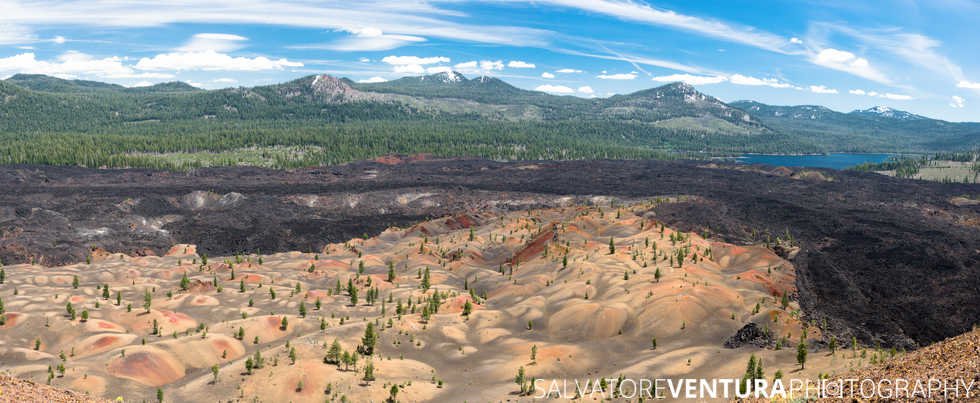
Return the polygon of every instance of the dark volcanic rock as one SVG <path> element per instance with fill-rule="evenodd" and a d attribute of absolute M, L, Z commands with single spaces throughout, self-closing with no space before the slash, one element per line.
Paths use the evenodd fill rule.
<path fill-rule="evenodd" d="M 724 346 L 727 348 L 738 348 L 747 344 L 759 347 L 769 347 L 773 342 L 772 336 L 756 324 L 751 322 L 741 328 L 724 342 Z"/>
<path fill-rule="evenodd" d="M 762 243 L 777 237 L 792 238 L 799 250 L 784 250 L 797 268 L 798 297 L 806 318 L 844 341 L 854 336 L 863 342 L 911 348 L 966 332 L 980 317 L 980 205 L 950 202 L 956 198 L 980 196 L 980 185 L 930 183 L 865 173 L 807 169 L 834 180 L 800 180 L 782 170 L 722 167 L 693 162 L 635 161 L 498 162 L 481 160 L 439 160 L 387 164 L 367 162 L 330 167 L 279 171 L 254 168 L 217 168 L 181 173 L 146 170 L 100 170 L 68 167 L 0 166 L 0 256 L 6 264 L 36 259 L 48 265 L 83 260 L 92 245 L 114 252 L 162 252 L 175 243 L 193 243 L 210 256 L 246 251 L 316 250 L 326 243 L 378 232 L 391 225 L 406 226 L 421 219 L 483 209 L 524 209 L 561 204 L 569 196 L 584 202 L 590 194 L 627 198 L 691 195 L 680 202 L 658 204 L 650 213 L 668 225 L 687 231 L 708 232 L 728 242 Z"/>

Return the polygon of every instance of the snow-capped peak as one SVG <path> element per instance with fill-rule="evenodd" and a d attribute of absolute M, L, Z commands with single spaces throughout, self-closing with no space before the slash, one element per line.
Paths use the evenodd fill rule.
<path fill-rule="evenodd" d="M 453 71 L 449 71 L 441 73 L 443 83 L 456 83 L 461 81 L 465 78 L 460 73 Z"/>
<path fill-rule="evenodd" d="M 922 116 L 884 106 L 874 106 L 874 107 L 862 110 L 854 111 L 863 114 L 879 115 L 878 116 L 896 119 L 912 120 L 917 119 L 923 119 Z"/>
<path fill-rule="evenodd" d="M 448 84 L 457 83 L 465 80 L 465 77 L 461 74 L 455 71 L 444 71 L 425 76 L 420 76 L 419 80 L 424 82 L 427 78 L 431 80 L 436 80 L 442 83 Z"/>

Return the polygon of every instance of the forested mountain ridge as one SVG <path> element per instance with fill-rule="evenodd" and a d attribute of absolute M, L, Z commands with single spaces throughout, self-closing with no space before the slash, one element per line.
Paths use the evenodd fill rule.
<path fill-rule="evenodd" d="M 67 80 L 40 74 L 16 74 L 4 81 L 32 90 L 61 93 L 69 92 L 74 93 L 79 93 L 101 91 L 107 91 L 137 93 L 163 92 L 204 91 L 186 83 L 177 81 L 160 83 L 154 85 L 138 87 L 127 87 L 115 84 L 84 80 Z"/>
<path fill-rule="evenodd" d="M 741 127 L 720 127 L 692 122 L 679 128 L 744 134 L 766 130 L 746 114 L 683 84 L 672 84 L 631 94 L 592 100 L 519 89 L 497 78 L 483 76 L 469 79 L 454 71 L 419 77 L 408 77 L 384 83 L 360 84 L 326 75 L 308 76 L 284 83 L 265 86 L 229 88 L 209 91 L 200 90 L 181 83 L 167 83 L 149 87 L 128 88 L 117 85 L 33 75 L 16 75 L 5 81 L 33 94 L 0 89 L 6 95 L 3 128 L 9 130 L 28 128 L 43 130 L 66 127 L 63 123 L 52 124 L 52 118 L 41 115 L 33 116 L 34 108 L 17 108 L 26 104 L 46 103 L 54 115 L 58 107 L 71 109 L 80 122 L 100 121 L 106 125 L 155 120 L 223 119 L 255 120 L 306 119 L 337 121 L 384 119 L 417 119 L 419 115 L 451 117 L 459 119 L 487 118 L 492 119 L 547 121 L 576 119 L 631 120 L 653 123 L 679 117 L 724 120 Z M 78 130 L 88 129 L 83 125 Z"/>
<path fill-rule="evenodd" d="M 736 101 L 729 105 L 748 112 L 773 129 L 782 132 L 810 136 L 818 136 L 843 146 L 836 151 L 867 151 L 871 150 L 900 151 L 889 147 L 905 145 L 907 151 L 929 151 L 968 150 L 980 144 L 980 123 L 971 122 L 959 123 L 933 119 L 903 111 L 881 106 L 846 113 L 834 111 L 825 107 L 816 105 L 778 106 L 768 105 L 753 101 Z"/>
<path fill-rule="evenodd" d="M 461 156 L 512 159 L 653 158 L 728 155 L 746 152 L 801 153 L 836 151 L 941 151 L 972 147 L 978 142 L 980 124 L 949 123 L 883 109 L 844 114 L 820 107 L 778 107 L 749 102 L 725 103 L 686 84 L 676 83 L 608 98 L 587 99 L 520 89 L 494 77 L 467 78 L 455 71 L 370 84 L 324 75 L 313 75 L 274 85 L 204 90 L 177 82 L 137 88 L 36 75 L 16 75 L 0 82 L 0 164 L 29 163 L 118 167 L 138 166 L 181 169 L 205 166 L 238 164 L 283 167 L 336 163 L 394 153 L 429 153 L 439 156 Z"/>

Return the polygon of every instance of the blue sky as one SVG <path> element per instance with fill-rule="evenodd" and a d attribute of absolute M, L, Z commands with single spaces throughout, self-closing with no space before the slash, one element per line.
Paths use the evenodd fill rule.
<path fill-rule="evenodd" d="M 228 1 L 56 1 L 0 0 L 0 78 L 21 72 L 113 82 L 129 86 L 179 80 L 206 88 L 268 84 L 322 72 L 361 81 L 377 81 L 454 69 L 468 75 L 494 75 L 522 88 L 588 98 L 630 92 L 683 80 L 725 101 L 751 99 L 772 104 L 818 104 L 842 111 L 881 105 L 954 121 L 980 121 L 980 3 L 970 0 L 896 1 L 795 0 L 746 1 L 512 0 L 352 1 L 250 0 Z"/>

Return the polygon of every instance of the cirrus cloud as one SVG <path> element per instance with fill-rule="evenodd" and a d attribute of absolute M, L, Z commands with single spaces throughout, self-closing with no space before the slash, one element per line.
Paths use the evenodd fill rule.
<path fill-rule="evenodd" d="M 724 76 L 702 76 L 687 74 L 671 74 L 673 75 L 657 76 L 652 78 L 653 81 L 664 83 L 677 82 L 683 82 L 692 85 L 706 85 L 722 83 L 728 80 L 728 78 Z"/>
<path fill-rule="evenodd" d="M 392 65 L 424 65 L 442 63 L 448 63 L 451 59 L 447 57 L 438 56 L 434 57 L 403 56 L 402 56 L 387 56 L 382 59 L 382 62 Z"/>
<path fill-rule="evenodd" d="M 198 52 L 202 51 L 229 52 L 241 49 L 248 38 L 239 35 L 220 33 L 199 33 L 192 36 L 190 40 L 177 50 L 183 52 Z"/>
<path fill-rule="evenodd" d="M 364 28 L 353 28 L 347 30 L 352 36 L 324 45 L 301 45 L 293 47 L 299 49 L 323 49 L 339 51 L 381 51 L 393 49 L 410 44 L 416 43 L 425 42 L 427 38 L 411 35 L 391 34 L 383 32 L 381 29 L 373 27 L 366 27 Z"/>
<path fill-rule="evenodd" d="M 602 14 L 615 17 L 624 20 L 672 28 L 696 33 L 705 36 L 756 47 L 779 53 L 786 53 L 785 46 L 790 42 L 782 37 L 750 27 L 742 27 L 722 21 L 709 19 L 678 13 L 671 10 L 658 9 L 641 3 L 629 0 L 537 0 L 543 3 L 579 9 L 584 11 Z"/>
<path fill-rule="evenodd" d="M 603 74 L 598 75 L 597 78 L 605 80 L 632 80 L 638 77 L 636 72 L 610 74 L 603 72 Z"/>
<path fill-rule="evenodd" d="M 750 76 L 746 76 L 741 74 L 734 74 L 728 77 L 732 84 L 748 86 L 766 86 L 774 88 L 790 88 L 799 89 L 791 84 L 779 80 L 775 78 L 758 78 Z"/>

